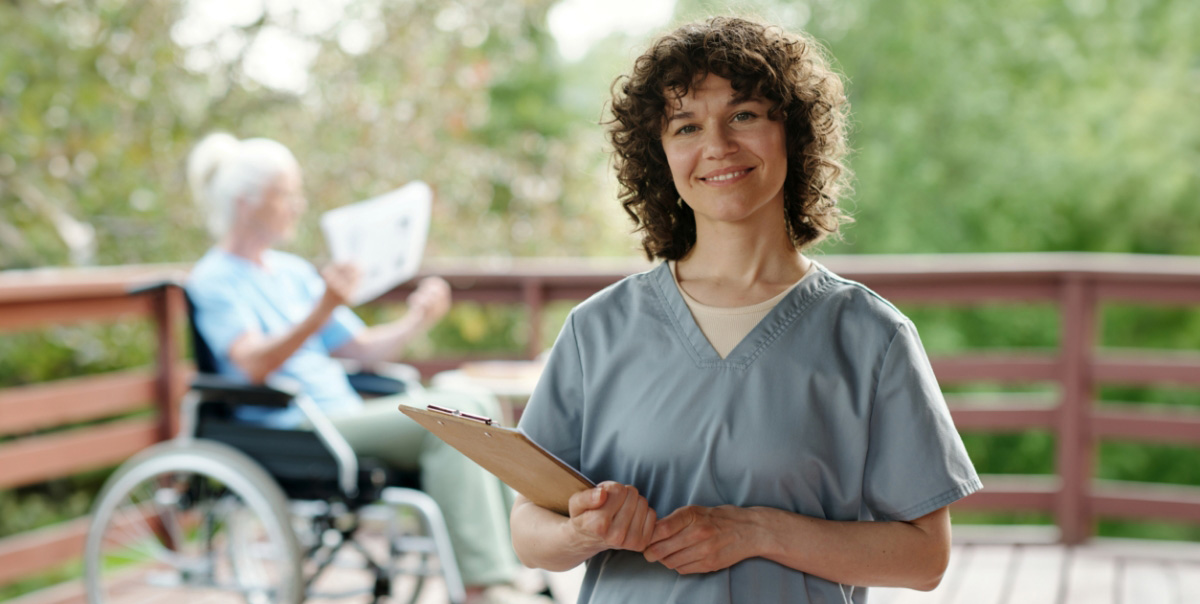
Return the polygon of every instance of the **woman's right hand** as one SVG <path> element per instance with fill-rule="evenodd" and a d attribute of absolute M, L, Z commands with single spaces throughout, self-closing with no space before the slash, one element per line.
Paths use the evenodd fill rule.
<path fill-rule="evenodd" d="M 331 308 L 348 303 L 357 287 L 360 280 L 360 272 L 357 266 L 351 263 L 333 263 L 321 269 L 321 275 L 325 283 L 325 290 L 322 301 Z"/>
<path fill-rule="evenodd" d="M 656 513 L 634 487 L 606 480 L 593 488 L 577 493 L 569 499 L 570 524 L 577 534 L 594 547 L 600 549 L 620 549 L 641 552 L 649 545 L 657 520 Z"/>

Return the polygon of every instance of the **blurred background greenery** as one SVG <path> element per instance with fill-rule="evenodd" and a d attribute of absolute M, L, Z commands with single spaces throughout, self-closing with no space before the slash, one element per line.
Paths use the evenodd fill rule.
<path fill-rule="evenodd" d="M 391 190 L 412 179 L 427 180 L 438 192 L 427 256 L 633 256 L 639 252 L 618 206 L 600 125 L 609 86 L 652 35 L 676 23 L 715 14 L 753 14 L 822 39 L 846 77 L 853 110 L 855 195 L 844 201 L 857 218 L 842 241 L 824 245 L 825 254 L 1055 251 L 1200 254 L 1200 4 L 1192 0 L 760 0 L 735 3 L 695 0 L 428 0 L 213 0 L 83 1 L 7 0 L 0 10 L 0 269 L 192 261 L 210 244 L 184 181 L 184 157 L 201 135 L 214 130 L 278 139 L 293 149 L 304 167 L 311 214 L 290 249 L 319 262 L 326 255 L 313 219 L 320 211 Z M 148 325 L 117 324 L 4 335 L 0 340 L 0 387 L 143 364 L 150 360 Z M 907 306 L 933 354 L 987 347 L 1055 348 L 1059 317 L 1039 306 L 963 309 Z M 417 348 L 421 355 L 450 351 L 518 352 L 525 344 L 520 310 L 463 304 Z M 1104 308 L 1099 342 L 1106 346 L 1193 349 L 1200 340 L 1200 313 L 1193 309 Z M 88 477 L 0 493 L 0 536 L 84 512 L 87 496 L 63 496 L 100 480 Z M 1100 449 L 1101 476 L 1200 484 L 1200 460 L 1194 450 L 1116 444 Z M 981 472 L 1053 472 L 1053 439 L 1044 433 L 966 437 Z M 1101 397 L 1125 402 L 1200 405 L 1194 390 L 1108 388 Z M 1197 528 L 1105 522 L 1101 532 L 1200 539 Z M 1047 521 L 1043 518 L 986 516 L 983 521 Z M 1018 388 L 1043 393 L 1045 384 Z"/>

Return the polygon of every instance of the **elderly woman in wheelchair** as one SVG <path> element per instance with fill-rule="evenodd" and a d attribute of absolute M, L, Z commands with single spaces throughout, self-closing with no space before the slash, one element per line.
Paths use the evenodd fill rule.
<path fill-rule="evenodd" d="M 425 279 L 409 299 L 409 313 L 394 322 L 367 328 L 345 304 L 358 280 L 354 266 L 332 265 L 319 272 L 301 258 L 271 248 L 291 235 L 305 208 L 299 165 L 285 146 L 267 139 L 240 140 L 217 133 L 202 140 L 189 157 L 189 179 L 198 202 L 205 206 L 217 243 L 194 267 L 187 284 L 199 375 L 185 401 L 180 437 L 132 457 L 109 479 L 96 505 L 86 547 L 86 583 L 91 602 L 145 601 L 149 595 L 169 589 L 166 601 L 196 601 L 299 602 L 307 598 L 346 595 L 323 588 L 326 570 L 354 557 L 371 578 L 362 590 L 377 600 L 391 594 L 395 577 L 407 571 L 414 602 L 424 576 L 439 572 L 454 603 L 549 603 L 548 598 L 522 593 L 511 585 L 519 568 L 507 527 L 512 495 L 502 483 L 397 411 L 397 404 L 439 404 L 490 417 L 500 413 L 493 398 L 475 393 L 427 391 L 402 371 L 380 363 L 398 358 L 408 341 L 437 321 L 450 307 L 449 287 L 442 279 Z M 413 536 L 393 526 L 401 519 L 419 520 L 427 537 Z M 362 526 L 386 526 L 382 540 L 356 540 Z M 340 356 L 379 373 L 348 375 Z M 364 401 L 363 393 L 388 396 Z"/>

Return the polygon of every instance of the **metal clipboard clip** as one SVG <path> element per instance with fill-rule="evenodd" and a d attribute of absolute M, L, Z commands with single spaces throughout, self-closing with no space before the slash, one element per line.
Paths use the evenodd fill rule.
<path fill-rule="evenodd" d="M 460 411 L 435 405 L 427 405 L 427 410 L 449 415 L 454 417 L 458 417 L 479 422 L 489 426 L 493 425 L 493 420 L 490 418 Z"/>

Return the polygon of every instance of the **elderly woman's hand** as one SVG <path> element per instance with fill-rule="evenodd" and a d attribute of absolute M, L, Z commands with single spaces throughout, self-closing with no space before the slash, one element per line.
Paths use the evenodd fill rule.
<path fill-rule="evenodd" d="M 635 487 L 607 481 L 594 488 L 577 493 L 569 499 L 570 522 L 575 531 L 596 549 L 620 549 L 642 552 L 650 542 L 657 518 L 655 513 L 644 497 L 640 495 Z"/>
<path fill-rule="evenodd" d="M 325 290 L 322 302 L 331 308 L 348 303 L 359 283 L 361 275 L 357 266 L 351 263 L 333 263 L 321 269 L 321 275 L 325 283 Z"/>
<path fill-rule="evenodd" d="M 660 562 L 665 566 L 682 574 L 711 572 L 724 569 L 750 557 L 758 555 L 756 548 L 761 544 L 764 530 L 770 530 L 753 509 L 727 505 L 716 507 L 688 506 L 679 509 L 658 521 L 650 545 L 644 550 L 644 556 L 648 562 Z"/>
<path fill-rule="evenodd" d="M 438 277 L 428 277 L 421 280 L 416 289 L 407 299 L 410 313 L 415 313 L 422 327 L 426 328 L 430 327 L 443 317 L 449 310 L 451 302 L 451 288 L 445 280 Z"/>

